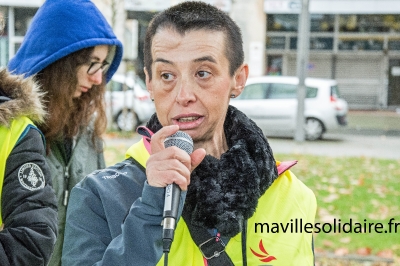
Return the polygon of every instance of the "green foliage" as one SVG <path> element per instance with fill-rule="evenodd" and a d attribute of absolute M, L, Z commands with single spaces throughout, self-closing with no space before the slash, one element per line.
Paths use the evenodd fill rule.
<path fill-rule="evenodd" d="M 280 160 L 299 160 L 298 164 L 292 168 L 292 172 L 310 188 L 315 192 L 318 206 L 316 218 L 316 222 L 325 223 L 333 223 L 334 219 L 341 220 L 341 224 L 348 223 L 352 220 L 354 226 L 356 222 L 366 225 L 367 231 L 370 223 L 375 223 L 370 227 L 373 232 L 359 233 L 323 233 L 315 234 L 315 248 L 331 252 L 344 247 L 352 254 L 362 249 L 367 249 L 373 255 L 385 250 L 390 250 L 399 257 L 400 253 L 400 166 L 400 161 L 376 159 L 361 157 L 344 157 L 338 158 L 334 157 L 302 155 L 278 154 L 274 156 Z M 397 233 L 393 232 L 395 228 L 392 224 L 392 232 L 389 234 L 388 221 L 394 217 L 394 223 L 398 223 L 397 228 Z M 374 229 L 377 222 L 384 225 L 378 234 Z M 349 225 L 345 229 L 348 231 Z"/>

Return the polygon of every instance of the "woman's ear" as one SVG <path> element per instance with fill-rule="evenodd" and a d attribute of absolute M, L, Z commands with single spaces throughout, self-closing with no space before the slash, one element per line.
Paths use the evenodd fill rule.
<path fill-rule="evenodd" d="M 231 92 L 231 95 L 234 94 L 236 98 L 239 94 L 240 95 L 244 88 L 247 80 L 249 71 L 248 64 L 242 64 L 236 72 L 234 79 L 234 87 Z"/>
<path fill-rule="evenodd" d="M 147 67 L 144 67 L 144 71 L 146 79 L 145 81 L 147 90 L 149 91 L 151 99 L 154 99 L 153 94 L 152 86 L 150 77 L 148 72 L 146 68 Z"/>

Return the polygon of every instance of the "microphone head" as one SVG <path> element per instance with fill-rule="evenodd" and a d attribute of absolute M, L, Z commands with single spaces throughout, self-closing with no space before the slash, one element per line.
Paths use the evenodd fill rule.
<path fill-rule="evenodd" d="M 174 134 L 170 136 L 165 139 L 164 144 L 165 148 L 173 146 L 175 146 L 185 151 L 190 155 L 193 151 L 193 141 L 189 134 L 186 133 L 182 131 L 179 131 Z"/>

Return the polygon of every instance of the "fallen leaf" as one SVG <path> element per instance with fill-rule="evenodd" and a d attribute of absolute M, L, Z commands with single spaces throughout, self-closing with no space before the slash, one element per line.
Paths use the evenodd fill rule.
<path fill-rule="evenodd" d="M 346 248 L 340 248 L 336 249 L 334 253 L 335 253 L 335 255 L 339 256 L 343 256 L 349 254 L 349 250 Z"/>
<path fill-rule="evenodd" d="M 377 255 L 378 257 L 387 258 L 393 258 L 393 251 L 388 249 L 387 250 L 383 250 L 378 252 Z"/>
<path fill-rule="evenodd" d="M 346 238 L 341 238 L 340 241 L 342 243 L 350 243 L 351 242 L 351 238 L 349 237 L 344 237 Z"/>
<path fill-rule="evenodd" d="M 365 177 L 363 174 L 360 174 L 357 184 L 359 186 L 363 186 L 364 185 L 364 181 Z"/>
<path fill-rule="evenodd" d="M 333 247 L 334 245 L 334 243 L 332 241 L 328 240 L 324 240 L 323 242 L 323 246 L 328 247 Z"/>
<path fill-rule="evenodd" d="M 368 247 L 363 247 L 358 249 L 357 250 L 357 254 L 360 255 L 366 256 L 371 254 L 371 251 L 372 249 Z"/>

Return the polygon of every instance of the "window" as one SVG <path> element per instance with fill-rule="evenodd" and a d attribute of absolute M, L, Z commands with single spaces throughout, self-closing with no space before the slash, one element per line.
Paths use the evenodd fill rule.
<path fill-rule="evenodd" d="M 310 14 L 310 31 L 313 32 L 333 32 L 334 30 L 334 15 L 311 14 Z"/>
<path fill-rule="evenodd" d="M 362 37 L 343 37 L 339 38 L 339 50 L 353 50 L 355 51 L 360 50 L 375 51 L 379 51 L 383 50 L 383 37 L 378 38 Z"/>
<path fill-rule="evenodd" d="M 388 45 L 389 50 L 400 50 L 400 40 L 395 40 L 395 39 L 393 40 L 389 40 Z"/>
<path fill-rule="evenodd" d="M 123 83 L 122 83 L 116 81 L 112 80 L 110 81 L 111 89 L 113 92 L 116 91 L 123 91 Z M 126 86 L 126 90 L 130 90 L 132 89 L 128 86 Z"/>
<path fill-rule="evenodd" d="M 8 62 L 8 39 L 9 38 L 0 36 L 0 68 L 6 66 Z"/>
<path fill-rule="evenodd" d="M 319 88 L 311 87 L 307 87 L 306 98 L 315 98 L 317 97 L 318 89 Z"/>
<path fill-rule="evenodd" d="M 256 83 L 258 84 L 253 84 L 247 85 L 243 91 L 236 99 L 246 100 L 251 99 L 265 99 L 266 97 L 268 86 L 268 84 L 264 83 Z"/>
<path fill-rule="evenodd" d="M 310 39 L 309 48 L 312 50 L 332 50 L 333 48 L 333 38 L 331 37 L 310 37 Z M 290 40 L 290 48 L 291 50 L 295 50 L 297 49 L 297 45 L 298 39 L 297 37 L 291 37 Z"/>
<path fill-rule="evenodd" d="M 269 49 L 285 49 L 285 44 L 286 38 L 284 37 L 267 37 L 266 40 L 266 48 Z"/>
<path fill-rule="evenodd" d="M 135 79 L 135 84 L 138 84 L 143 90 L 147 91 L 147 88 L 145 82 L 143 80 L 136 76 Z"/>
<path fill-rule="evenodd" d="M 335 97 L 336 98 L 340 98 L 339 90 L 337 86 L 331 86 L 331 96 Z"/>
<path fill-rule="evenodd" d="M 340 15 L 339 20 L 339 27 L 341 32 L 400 32 L 400 15 L 396 14 L 397 15 Z"/>
<path fill-rule="evenodd" d="M 33 17 L 38 9 L 36 8 L 15 8 L 15 23 L 14 28 L 16 37 L 17 36 L 25 36 L 25 35 Z"/>
<path fill-rule="evenodd" d="M 267 31 L 285 31 L 294 32 L 292 31 L 298 32 L 299 16 L 296 14 L 267 14 Z M 334 15 L 310 14 L 310 32 L 334 32 Z"/>
<path fill-rule="evenodd" d="M 297 94 L 296 89 L 297 91 L 297 85 L 289 84 L 273 83 L 275 84 L 271 84 L 270 89 L 268 95 L 268 99 L 292 99 L 297 98 Z"/>
<path fill-rule="evenodd" d="M 297 91 L 298 85 L 290 84 L 285 84 L 278 83 L 274 84 L 271 84 L 270 91 L 269 89 L 268 99 L 297 99 Z M 318 88 L 312 87 L 306 87 L 306 98 L 317 98 Z"/>
<path fill-rule="evenodd" d="M 267 17 L 267 31 L 288 31 L 297 32 L 298 30 L 298 15 L 296 14 L 268 14 Z"/>
<path fill-rule="evenodd" d="M 8 30 L 7 19 L 8 9 L 5 7 L 0 6 L 0 18 L 2 18 L 2 22 L 0 22 L 0 36 L 8 36 Z M 1 31 L 1 26 L 5 26 L 3 28 L 3 31 Z M 4 24 L 1 24 L 2 23 Z"/>
<path fill-rule="evenodd" d="M 276 55 L 278 56 L 272 55 L 268 55 L 267 58 L 267 65 L 266 74 L 269 75 L 282 75 L 282 68 L 283 60 L 282 55 Z"/>
<path fill-rule="evenodd" d="M 9 46 L 7 34 L 8 36 L 8 28 L 6 16 L 7 12 L 7 8 L 5 7 L 1 7 L 0 5 L 0 20 L 1 18 L 0 25 L 0 68 L 7 65 L 9 54 L 8 56 L 9 49 L 8 44 Z"/>

